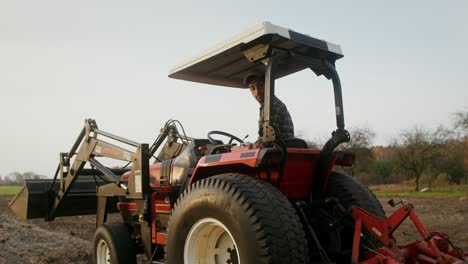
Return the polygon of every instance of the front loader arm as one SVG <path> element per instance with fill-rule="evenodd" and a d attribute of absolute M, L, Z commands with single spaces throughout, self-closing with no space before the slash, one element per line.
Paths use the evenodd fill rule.
<path fill-rule="evenodd" d="M 75 182 L 80 175 L 80 172 L 86 163 L 88 162 L 103 174 L 107 181 L 112 182 L 120 188 L 124 189 L 126 194 L 132 198 L 139 199 L 145 199 L 149 194 L 149 160 L 150 156 L 147 144 L 142 144 L 99 130 L 95 121 L 91 119 L 86 119 L 84 127 L 71 149 L 69 153 L 61 153 L 60 160 L 53 182 L 49 191 L 51 198 L 46 216 L 46 221 L 51 221 L 55 218 L 57 210 L 61 207 L 62 201 L 66 198 Z M 114 174 L 115 170 L 108 168 L 98 161 L 95 157 L 105 157 L 132 163 L 132 172 L 127 183 L 122 182 L 119 175 Z M 135 152 L 130 151 L 97 138 L 99 135 L 109 138 L 137 148 Z M 53 186 L 58 177 L 60 182 L 58 192 L 53 191 Z M 72 163 L 69 161 L 76 156 Z"/>

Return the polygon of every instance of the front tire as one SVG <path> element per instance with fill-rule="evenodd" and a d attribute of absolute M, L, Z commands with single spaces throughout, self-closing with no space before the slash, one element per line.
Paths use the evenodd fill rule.
<path fill-rule="evenodd" d="M 110 224 L 104 224 L 98 227 L 95 233 L 93 252 L 93 259 L 95 264 L 136 264 L 136 251 L 135 244 L 132 240 L 127 226 L 122 223 L 112 223 Z"/>
<path fill-rule="evenodd" d="M 233 173 L 216 176 L 197 182 L 188 188 L 179 198 L 172 213 L 168 226 L 166 250 L 166 257 L 167 263 L 211 263 L 215 264 L 224 263 L 241 264 L 258 263 L 285 263 L 298 264 L 307 262 L 307 246 L 303 229 L 295 210 L 285 196 L 276 188 L 270 184 L 247 175 Z"/>

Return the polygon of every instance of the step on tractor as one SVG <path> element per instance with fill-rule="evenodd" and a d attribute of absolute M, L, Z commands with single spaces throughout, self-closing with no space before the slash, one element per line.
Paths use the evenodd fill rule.
<path fill-rule="evenodd" d="M 92 254 L 94 263 L 136 263 L 136 254 L 144 255 L 150 263 L 188 264 L 327 263 L 467 263 L 467 255 L 453 244 L 444 233 L 427 231 L 415 213 L 412 205 L 404 201 L 390 201 L 392 206 L 399 206 L 396 212 L 387 217 L 380 203 L 369 189 L 354 178 L 335 170 L 335 166 L 352 166 L 355 154 L 336 149 L 351 138 L 345 127 L 341 85 L 334 63 L 343 56 L 340 46 L 265 22 L 171 69 L 170 78 L 228 87 L 246 88 L 243 78 L 251 70 L 263 72 L 265 80 L 263 136 L 260 145 L 245 144 L 243 139 L 223 131 L 210 131 L 205 138 L 188 137 L 178 120 L 168 120 L 152 145 L 142 144 L 101 130 L 93 119 L 87 119 L 83 128 L 69 152 L 62 153 L 53 179 L 27 180 L 24 187 L 9 205 L 20 219 L 44 218 L 48 222 L 58 217 L 96 214 L 96 229 Z M 275 80 L 308 68 L 317 75 L 331 80 L 333 85 L 337 127 L 321 149 L 310 147 L 300 138 L 283 139 L 276 136 L 275 129 L 270 123 L 271 106 L 275 91 Z M 398 245 L 392 234 L 408 216 L 423 239 L 405 245 Z M 127 162 L 126 166 L 117 168 L 104 165 L 103 159 L 113 159 Z M 118 221 L 108 221 L 110 213 L 119 213 Z"/>

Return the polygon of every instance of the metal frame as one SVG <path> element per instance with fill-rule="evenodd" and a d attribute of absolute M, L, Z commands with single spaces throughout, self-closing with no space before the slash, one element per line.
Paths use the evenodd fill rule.
<path fill-rule="evenodd" d="M 275 133 L 274 128 L 270 126 L 271 108 L 272 102 L 275 92 L 275 67 L 277 62 L 282 59 L 287 57 L 299 60 L 307 64 L 311 70 L 319 73 L 332 80 L 333 84 L 335 105 L 337 130 L 333 132 L 331 141 L 330 139 L 328 145 L 324 150 L 329 154 L 340 144 L 349 141 L 349 133 L 345 130 L 344 113 L 344 109 L 342 95 L 342 91 L 340 79 L 334 65 L 328 61 L 319 59 L 288 51 L 272 49 L 271 54 L 267 57 L 263 57 L 262 59 L 267 62 L 265 74 L 264 113 L 264 120 L 263 129 L 264 127 L 263 143 L 271 142 L 275 141 Z"/>
<path fill-rule="evenodd" d="M 323 147 L 320 153 L 320 159 L 318 169 L 316 175 L 312 192 L 313 196 L 321 196 L 326 191 L 329 173 L 334 163 L 333 158 L 333 152 L 341 143 L 349 142 L 350 138 L 349 132 L 345 129 L 344 114 L 344 110 L 341 84 L 339 76 L 334 65 L 325 59 L 320 59 L 307 56 L 289 51 L 277 50 L 273 48 L 270 50 L 270 54 L 265 57 L 261 58 L 266 64 L 264 102 L 264 119 L 262 140 L 264 144 L 269 145 L 275 141 L 275 128 L 270 125 L 271 115 L 271 107 L 275 92 L 275 66 L 278 61 L 284 58 L 290 58 L 298 60 L 306 64 L 313 71 L 318 75 L 323 75 L 327 78 L 332 80 L 334 93 L 337 129 L 332 132 L 332 136 Z"/>
<path fill-rule="evenodd" d="M 375 255 L 360 263 L 401 263 L 401 261 L 408 261 L 411 263 L 466 263 L 465 255 L 461 249 L 455 248 L 448 238 L 446 234 L 439 232 L 428 232 L 414 211 L 414 207 L 405 201 L 401 201 L 402 206 L 395 212 L 387 218 L 383 220 L 358 207 L 352 207 L 351 213 L 355 220 L 355 224 L 352 255 L 352 263 L 359 263 L 360 243 L 362 231 L 363 227 L 375 237 L 385 245 L 381 248 L 370 251 Z M 404 246 L 397 246 L 397 242 L 393 236 L 394 232 L 408 216 L 410 218 L 420 235 L 423 241 L 417 241 Z M 389 203 L 393 206 L 395 205 L 392 199 Z"/>
<path fill-rule="evenodd" d="M 109 199 L 115 199 L 118 197 L 132 200 L 136 205 L 136 212 L 138 219 L 134 224 L 139 225 L 140 239 L 143 245 L 146 256 L 150 259 L 155 249 L 155 245 L 152 242 L 152 220 L 151 195 L 153 192 L 150 185 L 150 181 L 149 160 L 156 149 L 150 149 L 148 144 L 141 144 L 107 132 L 98 129 L 96 122 L 91 119 L 86 119 L 84 127 L 69 152 L 60 154 L 60 162 L 49 191 L 50 199 L 45 221 L 52 221 L 56 217 L 56 213 L 71 190 L 85 164 L 88 162 L 99 171 L 110 183 L 97 187 L 96 197 L 97 195 L 96 226 L 102 225 L 106 222 L 111 203 Z M 126 161 L 132 164 L 130 173 L 127 182 L 122 182 L 119 175 L 115 175 L 114 171 L 121 171 L 108 168 L 98 161 L 95 157 L 105 157 L 118 160 Z M 136 151 L 131 151 L 104 141 L 98 138 L 99 135 L 131 146 L 136 147 Z M 54 191 L 53 186 L 59 176 L 60 186 L 58 192 Z M 170 129 L 163 134 L 162 141 Z M 71 165 L 70 161 L 73 156 L 75 159 Z"/>
<path fill-rule="evenodd" d="M 73 185 L 79 176 L 84 165 L 88 162 L 103 174 L 106 179 L 114 184 L 117 189 L 123 190 L 117 192 L 115 187 L 111 191 L 103 191 L 109 188 L 98 189 L 97 193 L 98 197 L 110 195 L 115 196 L 119 193 L 123 193 L 128 197 L 134 199 L 145 199 L 150 196 L 151 190 L 149 183 L 149 150 L 147 144 L 141 144 L 112 134 L 98 129 L 96 122 L 91 119 L 86 119 L 84 127 L 69 152 L 60 154 L 60 161 L 49 191 L 51 198 L 46 217 L 46 221 L 53 221 L 63 201 L 70 192 Z M 129 179 L 128 185 L 120 180 L 120 176 L 116 175 L 113 170 L 108 168 L 98 161 L 95 157 L 105 157 L 129 162 L 133 164 L 131 175 Z M 98 135 L 104 136 L 137 148 L 136 153 L 98 139 Z M 58 192 L 55 192 L 53 187 L 59 177 L 60 185 Z M 99 222 L 106 217 L 99 214 L 104 209 L 98 207 L 98 221 Z M 106 205 L 103 201 L 98 198 L 98 204 Z M 69 163 L 74 156 L 76 156 L 73 163 Z"/>

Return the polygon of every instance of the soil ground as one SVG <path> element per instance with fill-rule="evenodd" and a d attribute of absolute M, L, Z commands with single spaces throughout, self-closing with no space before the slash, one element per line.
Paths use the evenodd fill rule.
<path fill-rule="evenodd" d="M 90 263 L 91 250 L 95 226 L 95 216 L 83 216 L 58 218 L 53 222 L 45 222 L 41 219 L 24 221 L 16 219 L 13 214 L 8 208 L 8 204 L 13 196 L 9 195 L 0 195 L 0 264 L 7 263 Z M 416 197 L 407 199 L 415 206 L 416 212 L 429 231 L 443 231 L 449 235 L 456 245 L 467 251 L 468 247 L 468 197 L 437 198 Z M 400 244 L 412 241 L 420 238 L 408 219 L 397 231 L 395 236 Z M 380 198 L 381 202 L 388 216 L 395 209 L 386 204 L 387 198 Z"/>

